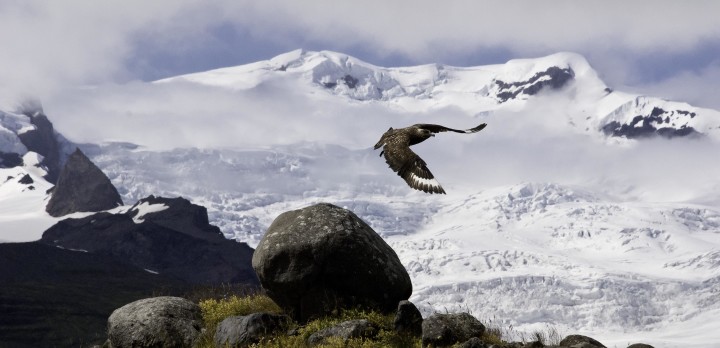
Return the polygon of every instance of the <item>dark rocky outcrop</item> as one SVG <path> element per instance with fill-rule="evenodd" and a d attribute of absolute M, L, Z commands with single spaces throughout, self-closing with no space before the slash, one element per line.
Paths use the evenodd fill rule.
<path fill-rule="evenodd" d="M 70 155 L 60 174 L 56 185 L 52 191 L 52 195 L 46 207 L 46 211 L 52 216 L 57 217 L 76 212 L 94 212 L 106 210 L 122 205 L 121 197 L 106 175 L 77 148 L 74 153 Z"/>
<path fill-rule="evenodd" d="M 474 317 L 467 313 L 454 313 L 452 314 L 434 314 L 424 320 L 422 324 L 422 343 L 423 347 L 430 345 L 437 347 L 441 347 L 450 346 L 457 343 L 462 343 L 467 341 L 473 337 L 481 337 L 485 331 L 484 325 Z"/>
<path fill-rule="evenodd" d="M 375 337 L 380 330 L 377 326 L 365 319 L 358 319 L 342 322 L 336 325 L 319 331 L 312 334 L 308 339 L 308 344 L 312 346 L 323 344 L 325 340 L 331 337 L 339 337 L 346 341 L 353 338 L 366 338 L 366 339 Z"/>
<path fill-rule="evenodd" d="M 256 249 L 252 263 L 263 287 L 274 301 L 296 320 L 303 322 L 339 308 L 363 307 L 376 309 L 386 313 L 395 311 L 399 301 L 408 299 L 412 291 L 409 275 L 390 246 L 374 231 L 351 211 L 329 204 L 317 204 L 306 208 L 283 213 L 275 219 Z"/>
<path fill-rule="evenodd" d="M 559 344 L 559 347 L 586 348 L 607 348 L 603 344 L 593 338 L 581 335 L 569 335 L 564 338 Z"/>
<path fill-rule="evenodd" d="M 11 153 L 1 152 L 0 150 L 0 168 L 12 168 L 18 166 L 22 166 L 24 163 L 23 158 L 19 154 L 10 152 Z"/>
<path fill-rule="evenodd" d="M 505 102 L 511 99 L 515 99 L 519 94 L 534 95 L 547 87 L 553 89 L 558 89 L 563 87 L 570 81 L 574 79 L 575 74 L 573 70 L 569 68 L 550 67 L 545 71 L 539 72 L 527 80 L 507 83 L 501 80 L 495 80 L 494 82 L 498 87 L 498 91 L 496 95 L 500 102 Z"/>
<path fill-rule="evenodd" d="M 644 114 L 636 115 L 632 120 L 627 123 L 621 123 L 617 121 L 610 122 L 602 126 L 602 130 L 605 135 L 617 137 L 624 137 L 630 139 L 648 138 L 657 136 L 665 138 L 688 137 L 702 137 L 703 135 L 692 127 L 685 125 L 676 125 L 671 119 L 671 117 L 675 118 L 679 115 L 684 118 L 694 118 L 696 113 L 683 110 L 668 110 L 658 107 L 654 107 L 649 114 Z"/>
<path fill-rule="evenodd" d="M 399 303 L 394 320 L 394 328 L 396 332 L 413 336 L 421 336 L 422 332 L 422 325 L 423 319 L 420 312 L 412 302 L 405 300 Z"/>
<path fill-rule="evenodd" d="M 20 108 L 19 112 L 29 117 L 32 125 L 36 128 L 17 135 L 28 151 L 32 151 L 44 156 L 41 165 L 47 168 L 48 173 L 44 178 L 53 184 L 58 180 L 61 166 L 61 146 L 55 131 L 53 125 L 43 111 L 42 106 L 39 101 L 26 101 Z"/>
<path fill-rule="evenodd" d="M 34 183 L 34 181 L 30 176 L 29 174 L 26 174 L 18 180 L 18 182 L 25 185 L 29 185 Z"/>
<path fill-rule="evenodd" d="M 138 202 L 125 213 L 113 214 L 102 212 L 83 218 L 62 220 L 44 232 L 40 242 L 69 249 L 81 249 L 90 252 L 119 258 L 135 266 L 195 284 L 245 283 L 251 285 L 257 285 L 258 281 L 251 267 L 251 259 L 253 251 L 247 244 L 226 239 L 217 227 L 209 224 L 206 208 L 192 204 L 183 198 L 163 198 L 151 196 Z"/>
<path fill-rule="evenodd" d="M 27 243 L 0 243 L 0 347 L 26 348 L 35 347 L 76 347 L 100 344 L 106 340 L 107 319 L 113 310 L 133 301 L 150 296 L 154 293 L 179 294 L 185 291 L 181 282 L 158 274 L 153 274 L 112 257 L 80 251 L 73 251 L 35 242 Z"/>
<path fill-rule="evenodd" d="M 112 348 L 120 348 L 151 347 L 164 348 L 173 348 L 192 347 L 201 333 L 202 325 L 202 317 L 200 307 L 196 304 L 185 299 L 177 297 L 164 296 L 144 299 L 130 303 L 114 311 L 108 319 L 108 339 Z"/>
<path fill-rule="evenodd" d="M 214 337 L 214 342 L 217 347 L 245 347 L 259 342 L 264 338 L 268 338 L 279 332 L 286 330 L 290 322 L 290 318 L 284 315 L 280 315 L 271 313 L 255 313 L 245 316 L 234 316 L 224 319 L 217 327 Z"/>

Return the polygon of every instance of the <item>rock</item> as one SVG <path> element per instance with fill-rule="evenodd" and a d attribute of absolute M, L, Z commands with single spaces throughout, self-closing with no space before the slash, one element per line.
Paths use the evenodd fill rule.
<path fill-rule="evenodd" d="M 119 194 L 106 175 L 78 149 L 69 157 L 59 176 L 57 184 L 52 191 L 52 195 L 46 207 L 46 211 L 52 216 L 57 217 L 76 212 L 96 212 L 114 208 L 123 204 Z"/>
<path fill-rule="evenodd" d="M 253 250 L 246 244 L 225 238 L 217 226 L 209 225 L 206 208 L 193 204 L 183 198 L 164 198 L 151 196 L 141 200 L 126 212 L 115 214 L 104 212 L 77 219 L 70 218 L 62 220 L 44 232 L 40 242 L 46 244 L 70 249 L 83 250 L 117 258 L 147 271 L 177 278 L 191 284 L 203 284 L 240 283 L 256 286 L 258 281 L 251 265 Z"/>
<path fill-rule="evenodd" d="M 467 341 L 460 345 L 460 348 L 488 348 L 488 345 L 483 342 L 480 338 L 476 337 L 472 337 Z"/>
<path fill-rule="evenodd" d="M 201 311 L 199 306 L 185 299 L 177 297 L 154 297 L 133 302 L 113 311 L 108 320 L 108 335 L 111 347 L 115 348 L 134 347 L 192 347 L 201 333 L 202 325 Z"/>
<path fill-rule="evenodd" d="M 195 238 L 218 241 L 226 239 L 219 228 L 210 224 L 207 209 L 203 206 L 192 204 L 189 200 L 182 198 L 174 198 L 156 197 L 151 195 L 140 200 L 129 209 L 126 214 L 134 220 L 149 221 L 159 225 L 179 232 Z"/>
<path fill-rule="evenodd" d="M 22 166 L 24 163 L 23 158 L 19 154 L 10 152 L 4 152 L 0 151 L 0 168 L 12 168 L 18 166 Z"/>
<path fill-rule="evenodd" d="M 574 71 L 570 68 L 562 68 L 553 66 L 542 72 L 537 73 L 526 81 L 505 82 L 501 80 L 494 80 L 497 90 L 496 95 L 500 102 L 505 102 L 511 99 L 515 99 L 521 94 L 530 95 L 534 95 L 541 91 L 548 88 L 557 89 L 564 87 L 569 82 L 573 80 L 575 75 Z"/>
<path fill-rule="evenodd" d="M 422 325 L 423 319 L 420 312 L 412 302 L 406 300 L 399 302 L 394 321 L 394 325 L 395 331 L 401 334 L 406 334 L 418 337 L 422 335 Z"/>
<path fill-rule="evenodd" d="M 586 336 L 580 335 L 569 335 L 560 342 L 559 347 L 585 348 L 607 348 L 603 344 L 592 338 Z"/>
<path fill-rule="evenodd" d="M 652 346 L 647 344 L 641 343 L 636 343 L 628 346 L 627 348 L 655 348 Z"/>
<path fill-rule="evenodd" d="M 392 249 L 377 233 L 351 211 L 329 204 L 322 203 L 298 210 L 283 213 L 274 220 L 256 249 L 252 263 L 263 287 L 274 301 L 297 321 L 304 322 L 312 318 L 320 316 L 339 308 L 363 307 L 389 313 L 395 310 L 399 301 L 408 299 L 412 291 L 409 275 Z"/>
<path fill-rule="evenodd" d="M 29 185 L 34 183 L 34 181 L 30 176 L 29 174 L 25 174 L 25 175 L 18 180 L 18 181 L 20 184 Z"/>
<path fill-rule="evenodd" d="M 46 167 L 48 173 L 44 178 L 53 184 L 58 180 L 61 164 L 61 146 L 52 124 L 44 113 L 41 105 L 39 101 L 32 101 L 23 104 L 19 111 L 23 114 L 30 118 L 30 122 L 35 128 L 19 134 L 18 137 L 27 150 L 35 152 L 43 156 L 42 165 Z"/>
<path fill-rule="evenodd" d="M 268 337 L 278 332 L 285 331 L 291 319 L 287 316 L 269 313 L 255 313 L 245 316 L 234 316 L 226 318 L 218 325 L 214 338 L 215 345 L 218 347 L 245 347 L 260 342 L 263 338 Z"/>
<path fill-rule="evenodd" d="M 485 330 L 484 325 L 471 315 L 467 313 L 456 313 L 452 314 L 435 314 L 425 319 L 422 324 L 422 343 L 423 347 L 430 345 L 438 347 L 447 346 L 467 341 L 473 337 L 481 337 Z"/>
<path fill-rule="evenodd" d="M 331 327 L 324 329 L 312 334 L 308 339 L 308 344 L 312 346 L 322 344 L 327 338 L 334 337 L 341 337 L 345 342 L 352 338 L 372 338 L 376 336 L 380 329 L 375 325 L 364 319 L 360 319 L 358 320 L 352 320 L 343 322 Z"/>

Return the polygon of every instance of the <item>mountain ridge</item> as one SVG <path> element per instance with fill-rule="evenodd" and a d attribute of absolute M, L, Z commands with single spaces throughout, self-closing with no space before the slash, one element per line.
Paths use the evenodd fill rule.
<path fill-rule="evenodd" d="M 521 107 L 536 94 L 564 90 L 580 109 L 591 107 L 568 117 L 569 121 L 576 124 L 579 130 L 592 130 L 607 136 L 634 138 L 653 136 L 671 137 L 704 133 L 720 140 L 720 111 L 692 106 L 686 103 L 668 101 L 658 98 L 615 91 L 606 85 L 584 57 L 575 53 L 563 52 L 532 59 L 515 59 L 502 64 L 468 67 L 457 67 L 439 64 L 430 64 L 408 67 L 389 68 L 376 66 L 345 54 L 329 51 L 313 51 L 295 50 L 264 61 L 178 76 L 156 81 L 160 83 L 186 82 L 233 89 L 253 89 L 271 80 L 286 78 L 298 79 L 333 94 L 364 102 L 370 101 L 400 105 L 410 111 L 416 111 L 455 105 L 472 115 L 480 115 L 501 110 Z M 412 99 L 420 104 L 406 103 L 405 99 Z M 663 110 L 660 114 L 654 113 L 655 108 Z"/>

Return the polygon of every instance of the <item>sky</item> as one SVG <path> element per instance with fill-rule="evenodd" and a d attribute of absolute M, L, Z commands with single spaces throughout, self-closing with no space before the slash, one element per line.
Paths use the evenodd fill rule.
<path fill-rule="evenodd" d="M 571 51 L 583 54 L 612 88 L 690 102 L 699 106 L 720 108 L 720 103 L 714 95 L 720 73 L 720 27 L 715 14 L 720 13 L 720 3 L 713 1 L 449 1 L 416 0 L 347 2 L 315 0 L 301 1 L 254 1 L 232 0 L 85 1 L 1 0 L 0 5 L 0 77 L 4 80 L 0 89 L 4 101 L 22 95 L 50 99 L 57 91 L 76 86 L 92 86 L 153 80 L 176 75 L 262 60 L 299 48 L 342 52 L 374 64 L 388 67 L 435 63 L 463 66 L 503 63 L 509 59 L 538 57 L 561 51 Z"/>

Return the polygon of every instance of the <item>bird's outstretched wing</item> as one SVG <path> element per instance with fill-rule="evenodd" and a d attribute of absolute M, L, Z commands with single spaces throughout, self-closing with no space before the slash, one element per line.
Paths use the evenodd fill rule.
<path fill-rule="evenodd" d="M 384 156 L 389 167 L 405 180 L 410 187 L 427 193 L 432 193 L 445 194 L 445 191 L 427 167 L 425 162 L 407 146 L 407 142 L 399 141 L 388 141 L 383 148 Z"/>
<path fill-rule="evenodd" d="M 426 129 L 434 133 L 449 131 L 460 133 L 466 133 L 466 134 L 478 132 L 486 127 L 486 123 L 483 123 L 473 128 L 465 130 L 459 130 L 446 127 L 441 125 L 431 124 L 417 124 L 413 126 Z"/>

